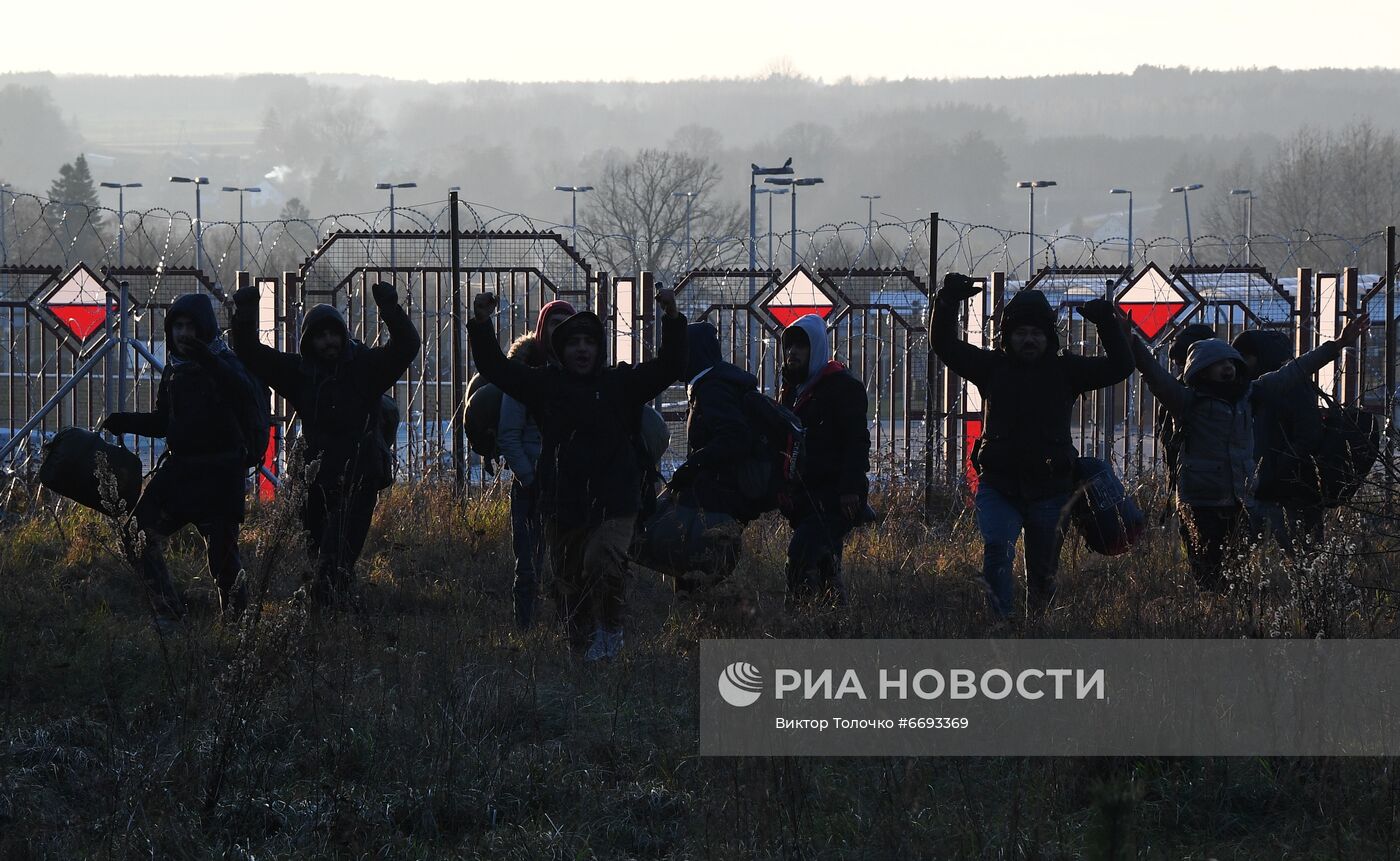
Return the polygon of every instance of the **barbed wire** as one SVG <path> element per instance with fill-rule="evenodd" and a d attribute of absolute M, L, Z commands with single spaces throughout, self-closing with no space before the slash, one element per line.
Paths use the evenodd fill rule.
<path fill-rule="evenodd" d="M 687 245 L 684 234 L 654 236 L 595 231 L 586 223 L 566 224 L 473 201 L 460 201 L 459 226 L 468 233 L 553 232 L 565 238 L 595 268 L 626 276 L 648 267 L 664 281 L 674 281 L 689 270 L 747 267 L 751 244 L 760 268 L 783 271 L 795 263 L 828 270 L 882 268 L 909 270 L 932 283 L 934 273 L 955 269 L 981 275 L 1000 270 L 1016 278 L 1040 268 L 1120 265 L 1128 261 L 1129 241 L 1125 236 L 1047 234 L 939 217 L 937 254 L 929 255 L 930 218 L 904 219 L 885 213 L 870 223 L 851 221 L 825 223 L 810 229 L 760 232 L 751 243 L 749 235 L 694 236 Z M 6 265 L 72 265 L 81 260 L 92 267 L 144 267 L 156 270 L 155 290 L 165 270 L 199 266 L 215 283 L 229 283 L 240 268 L 263 276 L 300 268 L 333 232 L 387 233 L 391 222 L 399 233 L 445 233 L 451 218 L 447 200 L 306 218 L 199 222 L 188 211 L 157 208 L 124 211 L 53 201 L 36 194 L 0 189 L 0 257 Z M 1281 276 L 1300 265 L 1330 270 L 1354 265 L 1364 271 L 1381 271 L 1384 258 L 1383 229 L 1357 238 L 1299 228 L 1284 234 L 1133 238 L 1131 258 L 1135 265 L 1153 261 L 1160 266 L 1257 264 Z M 434 259 L 399 259 L 399 266 L 439 265 L 438 252 L 422 246 Z M 490 248 L 481 248 L 481 261 L 490 264 Z"/>

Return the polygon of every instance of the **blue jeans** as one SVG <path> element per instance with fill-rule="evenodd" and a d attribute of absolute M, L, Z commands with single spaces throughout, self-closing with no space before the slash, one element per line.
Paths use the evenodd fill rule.
<path fill-rule="evenodd" d="M 1042 610 L 1049 604 L 1055 593 L 1055 580 L 1060 551 L 1066 533 L 1068 494 L 1061 494 L 1039 500 L 1029 501 L 1007 497 L 984 482 L 979 485 L 976 500 L 977 520 L 984 542 L 983 576 L 986 583 L 990 608 L 997 615 L 1004 617 L 1013 615 L 1015 608 L 1013 572 L 1017 541 L 1024 530 L 1027 579 L 1027 604 L 1033 610 Z"/>
<path fill-rule="evenodd" d="M 531 627 L 534 620 L 539 574 L 543 559 L 544 545 L 540 531 L 539 493 L 536 486 L 524 487 L 517 481 L 511 481 L 511 513 L 513 545 L 515 560 L 513 590 L 514 616 L 517 627 L 523 629 Z"/>

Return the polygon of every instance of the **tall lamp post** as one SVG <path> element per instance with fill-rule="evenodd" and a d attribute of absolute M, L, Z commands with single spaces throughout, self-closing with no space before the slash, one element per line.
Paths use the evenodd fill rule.
<path fill-rule="evenodd" d="M 395 231 L 396 227 L 395 216 L 396 211 L 395 198 L 395 191 L 398 189 L 417 188 L 416 182 L 409 181 L 396 183 L 386 182 L 380 182 L 375 185 L 376 190 L 387 190 L 389 194 L 390 268 L 396 270 L 396 238 Z"/>
<path fill-rule="evenodd" d="M 119 267 L 124 267 L 124 238 L 125 234 L 124 215 L 124 189 L 129 188 L 141 188 L 143 183 L 137 182 L 128 183 L 100 182 L 100 187 L 118 190 L 119 200 L 119 223 L 118 227 L 119 259 L 118 263 Z"/>
<path fill-rule="evenodd" d="M 877 194 L 871 195 L 860 195 L 861 199 L 867 200 L 868 206 L 867 229 L 867 240 L 866 245 L 874 258 L 873 239 L 873 204 L 874 200 L 881 199 L 882 195 Z M 878 265 L 878 260 L 876 260 L 876 265 Z"/>
<path fill-rule="evenodd" d="M 794 172 L 792 165 L 793 158 L 789 156 L 781 167 L 762 167 L 751 162 L 751 172 L 749 225 L 750 229 L 749 260 L 750 277 L 749 282 L 750 294 L 755 293 L 755 279 L 752 273 L 757 268 L 756 247 L 756 197 L 757 193 L 756 178 L 760 176 L 791 176 Z M 770 254 L 770 269 L 771 267 L 771 252 Z"/>
<path fill-rule="evenodd" d="M 686 271 L 688 275 L 692 271 L 691 248 L 691 222 L 692 202 L 693 198 L 698 192 L 684 191 L 686 192 L 672 192 L 672 198 L 684 197 L 686 201 L 685 230 L 686 262 Z"/>
<path fill-rule="evenodd" d="M 1181 193 L 1183 197 L 1186 224 L 1189 266 L 1195 267 L 1194 249 L 1189 210 L 1189 192 L 1203 188 L 1203 183 L 1194 183 L 1188 185 L 1172 187 L 1169 193 Z"/>
<path fill-rule="evenodd" d="M 1252 204 L 1256 197 L 1250 188 L 1235 188 L 1230 191 L 1231 196 L 1245 196 L 1245 265 L 1252 265 Z"/>
<path fill-rule="evenodd" d="M 1128 195 L 1128 215 L 1127 238 L 1127 259 L 1126 263 L 1130 276 L 1132 271 L 1133 261 L 1133 191 L 1125 188 L 1112 188 L 1109 193 L 1115 195 L 1124 194 Z"/>
<path fill-rule="evenodd" d="M 1016 188 L 1029 190 L 1029 209 L 1027 282 L 1034 273 L 1034 217 L 1035 213 L 1034 202 L 1036 189 L 1056 186 L 1058 182 L 1047 180 L 1029 180 L 1017 182 Z"/>
<path fill-rule="evenodd" d="M 754 193 L 768 195 L 767 248 L 767 268 L 771 271 L 774 267 L 773 241 L 774 237 L 773 224 L 773 197 L 790 193 L 788 188 L 758 188 Z"/>
<path fill-rule="evenodd" d="M 220 191 L 239 193 L 238 239 L 240 248 L 239 263 L 239 271 L 245 271 L 244 215 L 244 205 L 245 193 L 261 193 L 260 187 L 241 187 L 223 186 Z"/>
<path fill-rule="evenodd" d="M 781 177 L 776 178 L 768 177 L 764 182 L 772 184 L 789 187 L 791 191 L 791 232 L 790 269 L 796 270 L 798 264 L 797 243 L 797 187 L 812 186 L 823 183 L 824 179 L 820 177 L 795 178 Z"/>
<path fill-rule="evenodd" d="M 209 184 L 209 178 L 204 176 L 196 177 L 172 176 L 168 180 L 173 183 L 187 183 L 195 185 L 195 198 L 196 208 L 194 225 L 195 229 L 196 253 L 196 269 L 202 272 L 203 268 L 202 227 L 202 216 L 200 187 Z"/>
<path fill-rule="evenodd" d="M 577 194 L 586 193 L 592 191 L 594 187 L 589 185 L 570 186 L 562 185 L 555 185 L 554 190 L 571 194 L 571 244 L 576 250 L 577 246 Z M 575 265 L 572 276 L 572 289 L 577 290 L 577 268 Z"/>

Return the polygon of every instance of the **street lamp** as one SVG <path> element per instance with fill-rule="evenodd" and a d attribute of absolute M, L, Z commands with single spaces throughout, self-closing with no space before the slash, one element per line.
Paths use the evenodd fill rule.
<path fill-rule="evenodd" d="M 1114 195 L 1123 194 L 1128 194 L 1128 217 L 1127 240 L 1127 262 L 1126 264 L 1130 275 L 1132 270 L 1133 240 L 1133 194 L 1132 190 L 1121 188 L 1112 188 L 1109 193 Z"/>
<path fill-rule="evenodd" d="M 768 250 L 767 257 L 767 268 L 771 271 L 774 265 L 773 240 L 774 236 L 773 225 L 773 196 L 785 195 L 790 193 L 788 188 L 758 188 L 755 193 L 769 195 L 768 200 L 769 208 L 767 227 Z"/>
<path fill-rule="evenodd" d="M 119 201 L 119 228 L 118 232 L 119 248 L 119 267 L 124 267 L 124 189 L 129 188 L 140 188 L 143 184 L 139 182 L 124 183 L 109 182 L 105 181 L 100 183 L 100 187 L 118 189 Z"/>
<path fill-rule="evenodd" d="M 750 227 L 749 264 L 750 276 L 749 280 L 750 296 L 755 292 L 755 279 L 753 273 L 757 266 L 756 253 L 756 197 L 757 191 L 756 176 L 791 176 L 794 172 L 792 165 L 793 158 L 789 156 L 781 167 L 762 167 L 751 162 L 750 209 Z M 771 252 L 770 254 L 770 269 L 771 267 Z"/>
<path fill-rule="evenodd" d="M 594 187 L 587 185 L 576 186 L 556 185 L 553 190 L 571 194 L 571 246 L 577 249 L 577 194 L 586 193 L 592 191 Z M 577 266 L 573 266 L 572 281 L 572 289 L 577 290 Z"/>
<path fill-rule="evenodd" d="M 1246 257 L 1245 261 L 1246 265 L 1252 265 L 1252 203 L 1257 197 L 1253 194 L 1251 189 L 1245 188 L 1235 188 L 1230 191 L 1231 196 L 1244 196 L 1246 213 L 1245 222 L 1246 241 L 1245 245 Z"/>
<path fill-rule="evenodd" d="M 244 240 L 244 193 L 260 193 L 260 187 L 241 187 L 223 186 L 220 191 L 238 193 L 239 200 L 238 238 L 240 247 L 239 266 L 240 271 L 245 271 L 244 258 L 245 247 Z"/>
<path fill-rule="evenodd" d="M 395 202 L 395 189 L 417 188 L 416 182 L 402 182 L 398 183 L 380 182 L 375 185 L 376 190 L 387 190 L 389 194 L 390 269 L 396 269 Z"/>
<path fill-rule="evenodd" d="M 686 253 L 686 270 L 687 274 L 692 271 L 691 250 L 691 209 L 693 197 L 699 192 L 672 192 L 671 198 L 684 197 L 686 200 L 686 231 L 685 235 Z"/>
<path fill-rule="evenodd" d="M 195 194 L 196 210 L 194 223 L 196 244 L 196 269 L 202 272 L 203 266 L 202 233 L 202 219 L 200 186 L 209 184 L 209 177 L 196 177 L 170 176 L 169 181 L 173 183 L 189 183 L 195 185 Z"/>
<path fill-rule="evenodd" d="M 1034 198 L 1036 189 L 1056 186 L 1058 182 L 1046 180 L 1017 181 L 1016 188 L 1029 190 L 1029 206 L 1028 265 L 1027 280 L 1028 282 L 1034 271 Z"/>
<path fill-rule="evenodd" d="M 824 179 L 820 177 L 795 178 L 765 178 L 766 183 L 789 187 L 791 191 L 791 242 L 790 269 L 796 270 L 798 264 L 797 245 L 797 187 L 811 186 L 823 183 Z"/>
<path fill-rule="evenodd" d="M 1189 191 L 1198 190 L 1204 187 L 1202 183 L 1194 183 L 1189 185 L 1172 187 L 1169 193 L 1183 193 L 1183 198 L 1186 224 L 1189 266 L 1195 267 L 1194 249 L 1189 212 Z"/>
<path fill-rule="evenodd" d="M 873 242 L 873 201 L 880 199 L 882 196 L 878 194 L 872 195 L 860 195 L 861 199 L 867 200 L 868 206 L 867 229 L 867 240 L 866 245 L 874 257 Z"/>

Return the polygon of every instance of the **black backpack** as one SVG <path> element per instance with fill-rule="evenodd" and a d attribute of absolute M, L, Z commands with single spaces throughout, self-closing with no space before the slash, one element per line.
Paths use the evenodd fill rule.
<path fill-rule="evenodd" d="M 755 468 L 747 470 L 741 478 L 740 491 L 752 501 L 759 502 L 765 511 L 777 506 L 778 493 L 798 480 L 805 465 L 806 449 L 806 432 L 801 420 L 792 410 L 755 389 L 747 389 L 742 396 L 741 405 L 746 422 L 754 436 Z"/>
<path fill-rule="evenodd" d="M 387 393 L 379 398 L 377 417 L 378 434 L 370 433 L 372 442 L 380 459 L 382 486 L 378 489 L 383 489 L 393 484 L 396 478 L 397 459 L 396 454 L 397 432 L 402 417 L 396 400 Z"/>
<path fill-rule="evenodd" d="M 250 469 L 262 466 L 271 439 L 270 434 L 272 425 L 269 388 L 246 369 L 242 362 L 230 356 L 230 364 L 245 381 L 251 394 L 244 402 L 236 404 L 234 410 L 245 447 L 243 466 Z"/>
<path fill-rule="evenodd" d="M 1323 411 L 1323 433 L 1321 445 L 1313 459 L 1322 504 L 1329 507 L 1339 506 L 1353 498 L 1362 486 L 1379 456 L 1381 428 L 1378 416 L 1353 406 L 1346 406 L 1333 402 Z"/>

